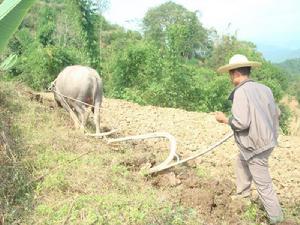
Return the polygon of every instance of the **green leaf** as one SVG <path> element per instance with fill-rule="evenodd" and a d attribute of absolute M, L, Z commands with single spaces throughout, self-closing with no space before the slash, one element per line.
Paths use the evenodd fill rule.
<path fill-rule="evenodd" d="M 2 52 L 8 41 L 10 37 L 16 30 L 19 25 L 27 12 L 32 5 L 36 0 L 5 0 L 0 6 L 0 34 L 1 32 L 0 41 L 0 52 Z"/>
<path fill-rule="evenodd" d="M 13 54 L 11 55 L 3 61 L 0 65 L 0 70 L 6 71 L 7 70 L 14 66 L 16 64 L 18 57 L 16 54 Z"/>

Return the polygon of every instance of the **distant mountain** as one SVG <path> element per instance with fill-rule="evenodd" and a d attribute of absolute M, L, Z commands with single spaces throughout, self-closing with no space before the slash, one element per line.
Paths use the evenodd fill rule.
<path fill-rule="evenodd" d="M 300 58 L 300 49 L 295 50 L 287 49 L 269 45 L 257 44 L 257 49 L 263 54 L 264 58 L 274 63 L 279 63 L 289 59 Z"/>
<path fill-rule="evenodd" d="M 278 63 L 276 65 L 282 68 L 287 71 L 291 74 L 294 75 L 299 75 L 300 77 L 300 57 L 298 58 L 286 60 L 284 62 Z"/>

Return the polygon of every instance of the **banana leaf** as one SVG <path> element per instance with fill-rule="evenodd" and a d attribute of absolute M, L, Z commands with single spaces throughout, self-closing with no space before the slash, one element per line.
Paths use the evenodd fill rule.
<path fill-rule="evenodd" d="M 12 34 L 14 33 L 24 17 L 29 9 L 33 4 L 36 0 L 4 0 L 0 6 L 0 53 L 2 52 Z"/>
<path fill-rule="evenodd" d="M 0 71 L 3 70 L 1 71 L 6 71 L 13 67 L 16 63 L 18 59 L 18 56 L 15 54 L 13 54 L 11 55 L 4 60 L 0 65 Z"/>

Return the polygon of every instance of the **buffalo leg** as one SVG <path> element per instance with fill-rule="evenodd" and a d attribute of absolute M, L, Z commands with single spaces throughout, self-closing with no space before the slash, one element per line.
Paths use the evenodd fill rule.
<path fill-rule="evenodd" d="M 100 104 L 98 103 L 95 104 L 94 113 L 94 121 L 96 128 L 96 133 L 100 133 Z"/>
<path fill-rule="evenodd" d="M 90 112 L 90 107 L 86 107 L 82 105 L 74 105 L 75 111 L 76 112 L 80 122 L 80 128 L 83 132 Z"/>
<path fill-rule="evenodd" d="M 80 122 L 77 116 L 73 111 L 70 106 L 63 97 L 59 97 L 61 98 L 60 104 L 61 102 L 62 107 L 68 111 L 70 115 L 70 116 L 74 122 L 75 127 L 78 128 L 80 127 Z"/>

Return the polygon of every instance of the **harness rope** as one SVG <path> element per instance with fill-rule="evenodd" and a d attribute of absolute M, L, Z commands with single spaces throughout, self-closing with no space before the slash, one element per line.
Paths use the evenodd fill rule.
<path fill-rule="evenodd" d="M 59 95 L 65 98 L 67 98 L 76 102 L 78 102 L 91 107 L 94 108 L 94 105 L 89 104 L 84 102 L 77 99 L 75 99 L 71 97 L 64 95 L 54 90 L 50 90 L 53 92 L 54 92 Z"/>
<path fill-rule="evenodd" d="M 55 90 L 54 91 L 55 84 L 56 78 L 47 89 L 50 92 L 54 92 L 59 95 L 63 97 L 63 100 L 65 104 L 66 104 L 68 108 L 74 112 L 70 106 L 65 100 L 64 98 L 70 99 L 71 100 L 85 105 L 90 107 L 94 108 L 94 105 L 89 104 L 79 100 L 71 97 L 69 96 L 64 95 L 59 92 Z M 120 129 L 114 128 L 115 127 L 117 127 L 115 123 L 113 123 L 113 128 L 111 131 L 106 132 L 98 134 L 95 134 L 89 133 L 87 131 L 84 127 L 84 131 L 88 133 L 86 133 L 85 135 L 87 136 L 91 136 L 96 138 L 100 138 L 102 137 L 107 138 L 104 136 L 107 136 L 118 131 Z M 105 111 L 105 108 L 101 107 L 102 111 L 104 109 Z"/>

